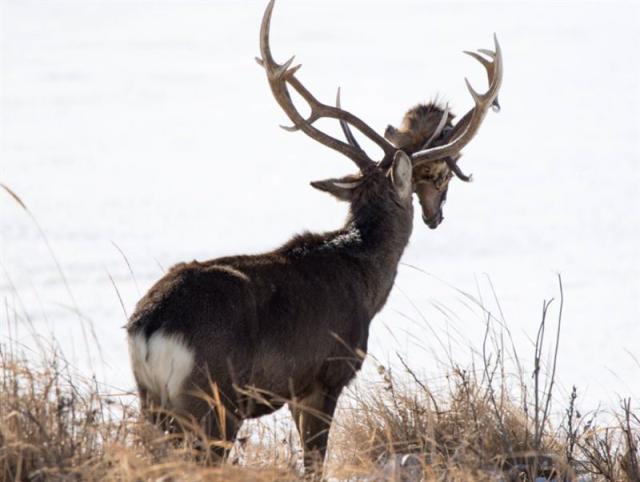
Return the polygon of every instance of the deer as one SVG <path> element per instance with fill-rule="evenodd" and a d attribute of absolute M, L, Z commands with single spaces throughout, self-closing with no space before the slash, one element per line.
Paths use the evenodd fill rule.
<path fill-rule="evenodd" d="M 234 440 L 243 421 L 273 412 L 288 404 L 301 439 L 305 472 L 314 475 L 322 471 L 332 419 L 341 392 L 354 379 L 366 356 L 370 323 L 385 304 L 395 281 L 398 265 L 413 231 L 413 194 L 416 190 L 415 168 L 437 162 L 453 166 L 460 151 L 475 135 L 490 106 L 496 101 L 502 78 L 502 60 L 497 39 L 492 61 L 484 64 L 490 72 L 490 84 L 486 93 L 478 94 L 468 85 L 475 104 L 457 130 L 446 142 L 409 153 L 388 141 L 356 116 L 341 108 L 338 92 L 336 106 L 320 103 L 295 76 L 300 66 L 292 66 L 293 58 L 279 65 L 273 58 L 270 45 L 270 24 L 275 0 L 268 2 L 260 29 L 260 58 L 256 59 L 266 72 L 267 82 L 277 103 L 293 124 L 287 130 L 301 130 L 310 138 L 346 156 L 358 167 L 355 174 L 311 182 L 311 186 L 349 204 L 348 217 L 340 228 L 331 232 L 298 234 L 271 252 L 180 263 L 170 269 L 139 301 L 126 326 L 131 362 L 143 413 L 169 431 L 199 430 L 211 440 Z M 346 143 L 317 129 L 313 123 L 322 117 L 339 120 L 348 139 Z M 383 149 L 383 158 L 374 162 L 354 139 L 352 126 Z M 227 456 L 229 444 L 209 444 L 205 451 L 219 462 Z M 310 117 L 304 118 L 292 101 L 290 88 L 294 89 L 311 108 Z M 158 411 L 169 412 L 174 416 L 158 420 Z"/>

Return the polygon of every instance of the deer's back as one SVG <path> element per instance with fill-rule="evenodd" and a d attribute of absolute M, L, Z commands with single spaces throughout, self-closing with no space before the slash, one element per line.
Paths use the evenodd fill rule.
<path fill-rule="evenodd" d="M 304 391 L 304 379 L 325 378 L 327 383 L 346 383 L 354 374 L 353 368 L 359 366 L 356 350 L 366 350 L 369 323 L 374 313 L 369 313 L 357 299 L 368 290 L 366 278 L 357 263 L 324 256 L 308 257 L 303 262 L 272 252 L 266 255 L 223 258 L 202 263 L 195 262 L 176 265 L 140 300 L 127 326 L 130 335 L 144 335 L 147 340 L 159 331 L 166 336 L 176 335 L 195 351 L 195 366 L 207 365 L 209 372 L 227 372 L 230 366 L 234 367 L 234 375 L 241 384 L 256 384 L 275 393 L 290 390 L 291 379 L 298 380 L 297 390 Z M 326 360 L 343 360 L 343 363 L 331 363 Z"/>

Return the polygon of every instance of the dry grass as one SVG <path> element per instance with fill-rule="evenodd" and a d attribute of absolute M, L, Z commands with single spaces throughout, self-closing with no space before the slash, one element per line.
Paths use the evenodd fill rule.
<path fill-rule="evenodd" d="M 355 401 L 355 407 L 340 425 L 346 439 L 348 435 L 352 439 L 351 446 L 359 448 L 350 455 L 356 462 L 377 460 L 389 453 L 397 452 L 418 454 L 434 477 L 455 472 L 464 472 L 475 477 L 494 474 L 499 466 L 509 466 L 509 459 L 529 453 L 562 454 L 562 443 L 555 437 L 545 434 L 537 451 L 532 444 L 532 422 L 518 405 L 502 392 L 499 420 L 490 399 L 487 387 L 469 373 L 459 369 L 453 371 L 449 378 L 450 388 L 446 396 L 436 396 L 423 384 L 407 383 L 401 384 L 381 366 L 380 371 L 386 384 L 382 390 L 361 395 Z"/>
<path fill-rule="evenodd" d="M 422 465 L 426 480 L 541 480 L 578 480 L 620 482 L 640 482 L 640 408 L 629 399 L 621 401 L 619 409 L 606 412 L 592 412 L 587 416 L 582 416 L 577 406 L 578 390 L 574 387 L 563 411 L 552 417 L 551 408 L 554 391 L 562 321 L 563 295 L 562 279 L 558 277 L 559 297 L 555 335 L 549 347 L 545 346 L 545 332 L 550 329 L 550 307 L 553 300 L 544 302 L 535 344 L 532 370 L 523 369 L 516 346 L 504 346 L 512 339 L 506 326 L 494 330 L 491 324 L 492 315 L 488 312 L 481 367 L 466 370 L 452 364 L 444 384 L 431 388 L 399 357 L 405 372 L 396 377 L 387 366 L 378 366 L 381 383 L 376 390 L 353 394 L 349 410 L 345 410 L 336 424 L 336 439 L 343 442 L 333 454 L 338 466 L 366 466 L 388 458 L 393 453 L 414 454 Z M 546 351 L 552 354 L 547 367 L 542 360 Z M 490 345 L 496 348 L 492 354 L 488 353 Z M 512 361 L 511 371 L 507 365 L 507 358 Z"/>
<path fill-rule="evenodd" d="M 190 440 L 178 441 L 140 419 L 134 397 L 109 396 L 100 392 L 99 384 L 70 373 L 60 357 L 54 356 L 37 366 L 0 349 L 0 481 L 92 480 L 209 480 L 213 481 L 246 480 L 298 480 L 282 454 L 283 450 L 262 447 L 257 443 L 254 448 L 255 456 L 261 455 L 260 459 L 242 456 L 241 449 L 237 457 L 249 461 L 241 467 L 228 463 L 220 467 L 207 467 L 199 464 Z"/>
<path fill-rule="evenodd" d="M 547 421 L 539 442 L 535 438 L 535 407 L 522 405 L 525 398 L 503 386 L 493 389 L 485 377 L 459 369 L 452 370 L 448 377 L 448 389 L 434 393 L 409 370 L 412 382 L 405 376 L 395 378 L 388 368 L 380 367 L 382 386 L 375 390 L 363 392 L 352 390 L 336 418 L 331 440 L 329 470 L 334 480 L 384 480 L 371 478 L 371 474 L 383 474 L 381 460 L 389 459 L 393 454 L 415 454 L 422 465 L 424 480 L 500 480 L 496 474 L 503 474 L 503 480 L 526 480 L 524 473 L 537 474 L 559 472 L 567 480 L 574 480 L 575 472 L 587 481 L 639 481 L 638 463 L 640 436 L 640 420 L 630 401 L 623 401 L 612 425 L 598 425 L 594 417 L 583 417 L 576 413 L 575 395 L 568 402 L 567 414 L 557 428 Z M 3 349 L 0 353 L 0 472 L 2 481 L 79 480 L 150 480 L 275 481 L 300 480 L 300 463 L 297 437 L 289 433 L 275 435 L 264 425 L 254 425 L 252 436 L 237 443 L 228 462 L 219 467 L 208 467 L 198 462 L 191 440 L 177 440 L 140 419 L 134 397 L 103 394 L 96 382 L 72 374 L 60 356 L 52 356 L 37 364 L 24 360 Z"/>
<path fill-rule="evenodd" d="M 637 481 L 623 470 L 624 460 L 615 456 L 615 450 L 623 450 L 626 446 L 621 437 L 624 433 L 622 426 L 581 429 L 571 437 L 574 447 L 571 460 L 567 455 L 568 439 L 565 435 L 566 419 L 555 429 L 549 423 L 538 445 L 534 445 L 534 417 L 507 392 L 500 392 L 500 411 L 496 412 L 488 394 L 488 387 L 469 373 L 461 370 L 454 370 L 449 378 L 450 388 L 437 397 L 422 383 L 399 382 L 381 366 L 380 372 L 384 380 L 384 389 L 360 394 L 353 398 L 353 408 L 343 411 L 336 424 L 336 437 L 342 443 L 333 456 L 340 459 L 339 466 L 354 466 L 371 465 L 393 453 L 416 454 L 423 464 L 428 480 L 495 480 L 498 473 L 508 474 L 506 480 L 528 480 L 534 476 L 560 477 L 567 480 L 574 480 L 576 473 L 585 474 L 590 472 L 597 477 L 586 480 Z M 607 430 L 618 437 L 608 451 L 616 467 L 615 476 L 611 478 L 597 468 L 599 458 L 584 450 L 593 434 L 601 430 Z M 640 426 L 636 423 L 633 433 L 640 438 Z"/>

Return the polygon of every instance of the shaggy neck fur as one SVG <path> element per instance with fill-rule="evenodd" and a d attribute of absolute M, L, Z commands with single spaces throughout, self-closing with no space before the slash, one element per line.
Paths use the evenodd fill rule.
<path fill-rule="evenodd" d="M 387 267 L 389 263 L 397 263 L 408 243 L 412 228 L 412 208 L 410 204 L 404 206 L 394 193 L 390 196 L 388 191 L 395 189 L 383 173 L 376 171 L 364 175 L 360 186 L 355 189 L 348 216 L 344 226 L 338 230 L 320 234 L 306 233 L 295 237 L 281 248 L 279 253 L 295 257 L 328 253 L 342 254 L 360 258 L 366 257 L 377 263 L 383 262 Z"/>
<path fill-rule="evenodd" d="M 290 260 L 327 256 L 327 268 L 357 283 L 364 279 L 365 290 L 359 293 L 362 298 L 362 305 L 371 318 L 384 306 L 393 285 L 396 275 L 399 261 L 411 235 L 413 220 L 413 211 L 411 202 L 403 204 L 394 191 L 394 187 L 380 170 L 363 175 L 361 185 L 355 188 L 348 217 L 342 229 L 322 234 L 305 234 L 295 237 L 278 251 Z"/>

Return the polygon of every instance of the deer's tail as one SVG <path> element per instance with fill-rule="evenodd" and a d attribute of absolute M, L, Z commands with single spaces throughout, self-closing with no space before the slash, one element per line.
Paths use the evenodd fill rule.
<path fill-rule="evenodd" d="M 183 398 L 185 381 L 193 371 L 195 355 L 193 350 L 188 345 L 180 334 L 168 333 L 158 330 L 152 333 L 148 338 L 142 330 L 128 334 L 129 349 L 134 376 L 140 390 L 163 409 L 175 410 L 180 408 L 180 403 Z"/>

